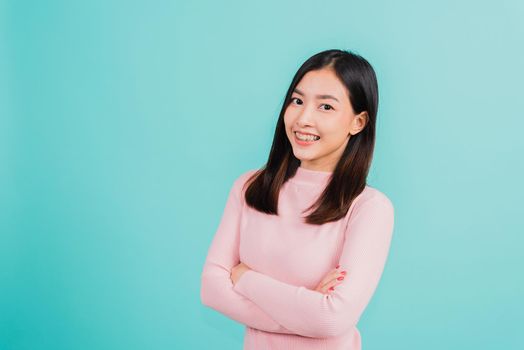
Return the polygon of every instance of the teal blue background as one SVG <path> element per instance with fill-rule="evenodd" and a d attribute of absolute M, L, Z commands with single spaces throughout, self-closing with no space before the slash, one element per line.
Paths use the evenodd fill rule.
<path fill-rule="evenodd" d="M 12 1 L 0 3 L 0 349 L 242 349 L 244 326 L 200 304 L 200 275 L 207 250 L 218 225 L 231 183 L 240 173 L 263 165 L 269 152 L 274 126 L 286 90 L 297 68 L 312 54 L 330 48 L 350 49 L 369 59 L 378 74 L 380 94 L 376 151 L 368 183 L 387 194 L 396 207 L 395 230 L 389 259 L 377 291 L 359 323 L 364 349 L 518 349 L 523 347 L 524 302 L 523 245 L 523 158 L 524 4 L 520 1 L 326 1 L 100 1 Z"/>

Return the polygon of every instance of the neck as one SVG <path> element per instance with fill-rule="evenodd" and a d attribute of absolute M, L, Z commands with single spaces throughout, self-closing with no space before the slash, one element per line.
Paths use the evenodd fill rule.
<path fill-rule="evenodd" d="M 299 166 L 294 176 L 290 180 L 294 182 L 316 185 L 325 185 L 330 179 L 333 173 L 332 171 L 323 171 L 306 169 L 301 166 Z"/>

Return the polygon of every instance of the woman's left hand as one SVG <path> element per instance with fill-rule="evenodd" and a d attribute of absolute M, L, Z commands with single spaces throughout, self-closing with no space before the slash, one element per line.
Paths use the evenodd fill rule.
<path fill-rule="evenodd" d="M 233 283 L 233 285 L 235 285 L 244 272 L 245 272 L 251 269 L 245 264 L 241 262 L 239 264 L 233 267 L 231 272 L 230 277 Z"/>

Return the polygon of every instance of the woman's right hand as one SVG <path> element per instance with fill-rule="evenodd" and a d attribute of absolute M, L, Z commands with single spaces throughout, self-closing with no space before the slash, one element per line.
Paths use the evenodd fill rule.
<path fill-rule="evenodd" d="M 336 266 L 338 267 L 329 272 L 321 281 L 314 290 L 326 294 L 327 294 L 334 290 L 335 287 L 343 282 L 344 278 L 348 271 L 340 270 L 340 266 Z"/>

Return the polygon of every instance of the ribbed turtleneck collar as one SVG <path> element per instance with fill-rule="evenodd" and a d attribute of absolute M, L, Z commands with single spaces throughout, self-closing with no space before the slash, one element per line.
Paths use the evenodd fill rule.
<path fill-rule="evenodd" d="M 304 183 L 314 185 L 325 185 L 329 180 L 333 172 L 320 171 L 314 170 L 310 170 L 299 166 L 294 176 L 288 180 L 293 182 Z"/>

